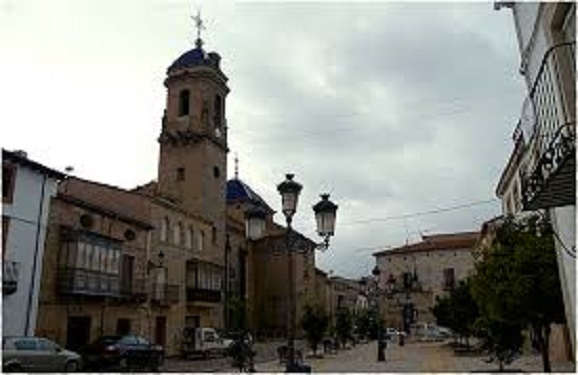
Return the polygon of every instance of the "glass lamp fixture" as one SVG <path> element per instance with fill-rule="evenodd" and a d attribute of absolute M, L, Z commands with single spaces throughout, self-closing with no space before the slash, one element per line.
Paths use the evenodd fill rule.
<path fill-rule="evenodd" d="M 282 197 L 282 210 L 286 218 L 290 220 L 296 211 L 298 200 L 299 195 L 302 189 L 302 185 L 294 181 L 293 180 L 294 174 L 286 174 L 286 180 L 279 184 L 277 188 Z"/>
<path fill-rule="evenodd" d="M 323 199 L 313 206 L 315 214 L 317 225 L 317 231 L 320 236 L 325 237 L 334 236 L 335 225 L 336 213 L 338 206 L 329 200 L 329 194 L 322 194 L 321 197 Z"/>
<path fill-rule="evenodd" d="M 254 206 L 245 212 L 245 221 L 246 237 L 252 240 L 256 240 L 262 237 L 265 229 L 265 223 L 266 213 L 263 209 L 258 206 Z"/>

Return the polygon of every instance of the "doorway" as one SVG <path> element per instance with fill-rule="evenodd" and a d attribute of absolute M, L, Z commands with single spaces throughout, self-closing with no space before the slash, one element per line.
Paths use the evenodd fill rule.
<path fill-rule="evenodd" d="M 118 335 L 126 335 L 130 333 L 131 331 L 131 323 L 130 319 L 122 318 L 121 318 L 117 320 L 116 333 Z"/>
<path fill-rule="evenodd" d="M 160 345 L 164 347 L 166 343 L 166 317 L 164 316 L 157 316 L 156 318 L 155 331 L 155 344 Z"/>
<path fill-rule="evenodd" d="M 77 316 L 75 317 L 69 317 L 67 321 L 67 331 L 66 348 L 73 351 L 78 351 L 82 347 L 90 343 L 91 316 Z"/>

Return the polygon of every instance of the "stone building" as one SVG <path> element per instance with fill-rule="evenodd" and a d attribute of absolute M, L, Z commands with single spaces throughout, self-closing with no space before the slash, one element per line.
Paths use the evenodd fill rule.
<path fill-rule="evenodd" d="M 431 310 L 435 304 L 436 297 L 447 293 L 455 287 L 460 280 L 464 279 L 473 271 L 474 263 L 472 251 L 477 242 L 479 236 L 479 232 L 461 232 L 448 234 L 424 235 L 421 242 L 381 251 L 373 254 L 380 272 L 379 277 L 379 286 L 382 291 L 380 301 L 381 312 L 388 325 L 405 331 L 409 331 L 411 324 L 416 322 L 435 323 L 435 319 Z"/>
<path fill-rule="evenodd" d="M 167 99 L 158 140 L 160 147 L 157 179 L 130 190 L 69 176 L 53 200 L 54 212 L 49 221 L 49 234 L 44 262 L 47 273 L 43 276 L 38 331 L 65 346 L 76 349 L 101 335 L 131 332 L 140 334 L 165 347 L 168 355 L 178 355 L 185 328 L 203 326 L 238 330 L 248 328 L 260 336 L 286 336 L 288 320 L 288 283 L 287 238 L 292 243 L 296 291 L 294 324 L 298 324 L 304 305 L 315 300 L 315 243 L 294 230 L 287 236 L 286 229 L 273 221 L 274 210 L 235 174 L 235 178 L 227 181 L 228 128 L 225 113 L 225 103 L 228 92 L 227 79 L 220 67 L 220 56 L 214 52 L 206 53 L 199 37 L 193 49 L 183 54 L 170 65 L 164 83 L 167 89 Z M 254 205 L 266 209 L 267 216 L 264 238 L 250 242 L 245 235 L 245 212 Z"/>

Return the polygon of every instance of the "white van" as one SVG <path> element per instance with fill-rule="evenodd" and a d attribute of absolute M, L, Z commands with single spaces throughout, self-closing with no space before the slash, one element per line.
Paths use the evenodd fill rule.
<path fill-rule="evenodd" d="M 210 327 L 204 327 L 194 328 L 188 327 L 184 329 L 183 335 L 183 339 L 181 347 L 181 352 L 184 357 L 199 355 L 206 357 L 217 355 L 226 355 L 227 351 L 233 342 L 233 340 L 221 338 L 215 329 Z"/>

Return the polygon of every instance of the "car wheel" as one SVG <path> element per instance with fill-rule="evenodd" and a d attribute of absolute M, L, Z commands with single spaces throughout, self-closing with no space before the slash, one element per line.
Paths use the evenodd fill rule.
<path fill-rule="evenodd" d="M 151 371 L 157 372 L 162 366 L 164 362 L 164 356 L 161 354 L 157 354 L 159 355 L 153 355 L 151 361 L 151 366 L 150 364 Z"/>
<path fill-rule="evenodd" d="M 6 366 L 3 370 L 3 371 L 8 372 L 23 372 L 22 366 L 19 364 L 14 364 L 14 363 Z"/>
<path fill-rule="evenodd" d="M 118 364 L 121 370 L 127 370 L 129 366 L 128 365 L 128 359 L 125 357 L 121 357 Z"/>
<path fill-rule="evenodd" d="M 70 360 L 72 361 L 67 362 L 65 366 L 65 372 L 76 372 L 80 370 L 80 366 L 79 362 L 75 360 Z"/>

